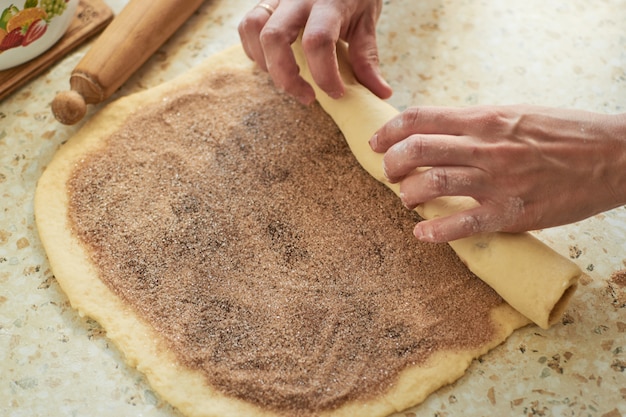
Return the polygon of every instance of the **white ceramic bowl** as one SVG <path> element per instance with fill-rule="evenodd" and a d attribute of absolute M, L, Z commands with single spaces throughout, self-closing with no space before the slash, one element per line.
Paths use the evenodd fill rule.
<path fill-rule="evenodd" d="M 54 45 L 63 35 L 73 19 L 79 0 L 0 0 L 0 70 L 8 69 L 26 62 L 40 55 Z"/>

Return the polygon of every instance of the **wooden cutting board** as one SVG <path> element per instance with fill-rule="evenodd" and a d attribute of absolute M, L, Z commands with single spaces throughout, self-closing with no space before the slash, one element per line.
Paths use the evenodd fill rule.
<path fill-rule="evenodd" d="M 42 55 L 26 63 L 0 72 L 0 100 L 2 100 L 14 91 L 41 73 L 76 47 L 84 42 L 94 35 L 102 30 L 110 23 L 114 16 L 113 12 L 103 0 L 80 0 L 75 16 L 63 37 L 52 47 Z"/>

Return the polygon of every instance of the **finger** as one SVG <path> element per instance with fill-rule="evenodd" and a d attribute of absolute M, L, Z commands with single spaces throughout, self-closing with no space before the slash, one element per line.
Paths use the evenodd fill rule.
<path fill-rule="evenodd" d="M 479 206 L 474 208 L 456 213 L 448 216 L 436 218 L 419 222 L 414 229 L 414 234 L 420 241 L 438 243 L 448 242 L 456 240 L 480 233 L 485 233 L 503 231 L 505 227 L 502 222 L 502 218 L 492 213 L 484 206 Z"/>
<path fill-rule="evenodd" d="M 342 17 L 336 9 L 319 3 L 313 7 L 302 36 L 302 46 L 312 78 L 318 86 L 332 98 L 340 98 L 344 93 L 344 87 L 339 72 L 336 50 L 336 45 L 339 38 L 342 21 Z"/>
<path fill-rule="evenodd" d="M 250 17 L 250 13 L 248 13 L 239 24 L 238 30 L 244 51 L 248 57 L 259 65 L 265 72 L 267 69 L 263 52 L 259 39 L 260 32 L 264 24 Z"/>
<path fill-rule="evenodd" d="M 480 156 L 483 151 L 473 146 L 473 138 L 466 137 L 439 135 L 429 135 L 418 134 L 412 135 L 390 147 L 383 157 L 383 168 L 386 178 L 394 184 L 419 167 L 446 166 L 479 166 Z"/>
<path fill-rule="evenodd" d="M 448 242 L 481 233 L 504 232 L 518 232 L 531 230 L 532 225 L 537 223 L 532 220 L 531 214 L 523 200 L 517 197 L 509 197 L 504 199 L 487 201 L 475 207 L 452 214 L 448 216 L 436 218 L 418 223 L 414 229 L 414 234 L 419 240 L 431 242 Z"/>
<path fill-rule="evenodd" d="M 370 140 L 370 145 L 375 152 L 384 152 L 392 146 L 411 135 L 416 134 L 431 134 L 454 135 L 471 134 L 473 125 L 476 123 L 475 114 L 476 110 L 469 108 L 425 107 L 413 107 L 404 111 L 384 125 Z"/>
<path fill-rule="evenodd" d="M 314 89 L 299 75 L 299 69 L 290 45 L 296 41 L 301 28 L 306 24 L 308 11 L 300 6 L 300 2 L 281 4 L 269 20 L 261 32 L 260 39 L 268 71 L 275 85 L 280 89 L 292 95 L 304 104 L 311 104 L 315 99 Z"/>
<path fill-rule="evenodd" d="M 347 41 L 349 45 L 348 53 L 350 62 L 356 77 L 359 82 L 379 97 L 383 99 L 389 98 L 392 94 L 392 89 L 383 77 L 380 71 L 379 64 L 379 57 L 376 38 L 375 21 L 364 19 L 362 24 L 361 22 Z"/>
<path fill-rule="evenodd" d="M 265 7 L 257 5 L 250 10 L 244 17 L 237 27 L 243 48 L 247 56 L 258 64 L 263 70 L 267 71 L 267 67 L 263 50 L 260 40 L 260 33 L 270 18 L 273 12 L 278 5 L 276 0 L 267 0 L 263 3 Z"/>
<path fill-rule="evenodd" d="M 485 193 L 485 173 L 479 169 L 464 167 L 437 167 L 414 173 L 401 180 L 400 187 L 400 199 L 407 208 L 412 209 L 425 202 L 444 196 L 468 196 L 473 197 L 479 201 Z"/>

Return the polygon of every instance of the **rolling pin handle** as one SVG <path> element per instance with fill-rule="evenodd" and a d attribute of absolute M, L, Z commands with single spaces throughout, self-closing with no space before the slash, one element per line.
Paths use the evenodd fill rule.
<path fill-rule="evenodd" d="M 52 110 L 55 117 L 61 123 L 68 125 L 72 125 L 80 121 L 86 115 L 86 103 L 84 98 L 81 94 L 74 90 L 71 90 L 58 93 L 52 103 Z"/>

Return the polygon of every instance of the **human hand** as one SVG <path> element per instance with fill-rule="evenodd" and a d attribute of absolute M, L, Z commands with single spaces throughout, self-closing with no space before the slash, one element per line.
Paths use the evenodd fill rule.
<path fill-rule="evenodd" d="M 279 0 L 262 0 L 268 7 L 257 5 L 245 15 L 238 28 L 245 53 L 263 69 L 268 71 L 277 87 L 291 94 L 304 104 L 311 104 L 316 98 L 311 86 L 299 76 L 299 71 L 291 47 L 302 31 L 302 46 L 313 78 L 317 85 L 331 97 L 338 98 L 344 94 L 344 86 L 340 78 L 336 53 L 336 43 L 340 39 L 349 43 L 348 56 L 357 80 L 381 98 L 388 98 L 391 94 L 391 89 L 379 72 L 379 62 L 375 28 L 382 6 L 382 0 Z"/>
<path fill-rule="evenodd" d="M 626 203 L 626 115 L 605 115 L 583 111 L 527 106 L 478 106 L 465 108 L 416 107 L 408 109 L 382 127 L 370 140 L 370 145 L 375 152 L 384 152 L 384 171 L 390 182 L 399 184 L 402 203 L 410 209 L 441 196 L 471 196 L 479 205 L 448 216 L 422 221 L 415 226 L 414 233 L 420 241 L 445 242 L 484 232 L 521 232 L 571 223 Z M 432 167 L 428 169 L 415 170 L 419 167 Z"/>

